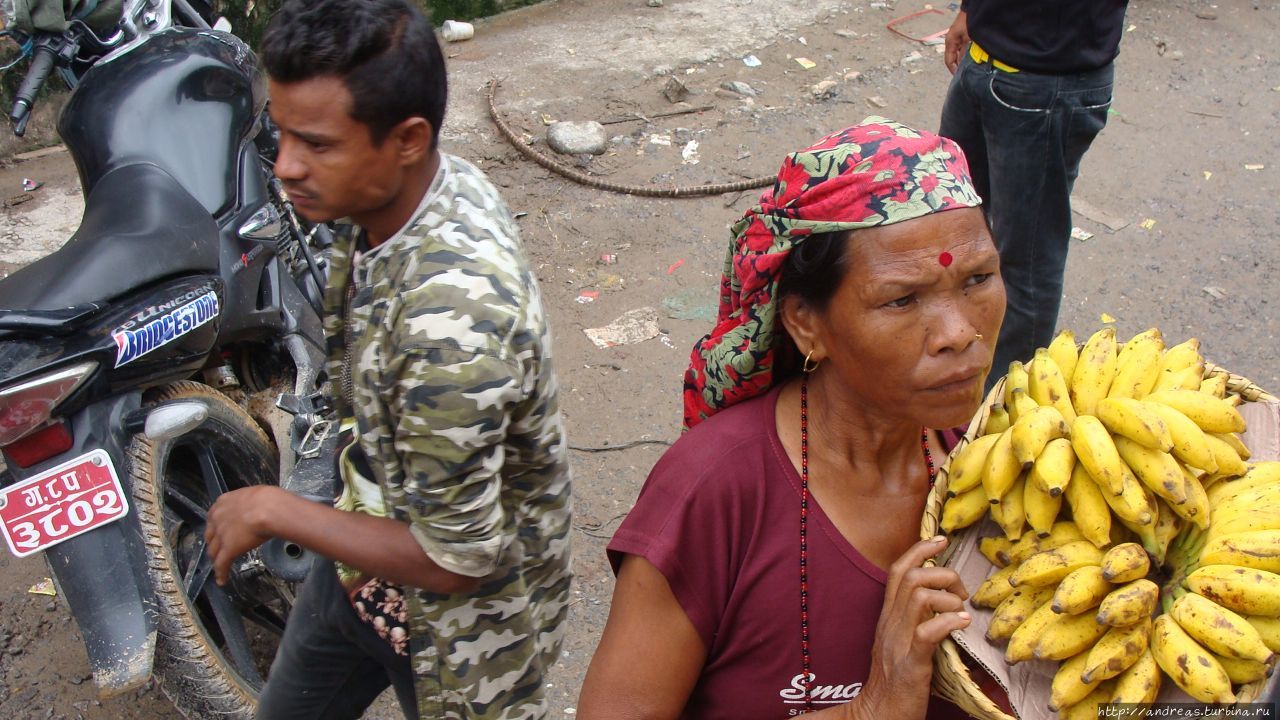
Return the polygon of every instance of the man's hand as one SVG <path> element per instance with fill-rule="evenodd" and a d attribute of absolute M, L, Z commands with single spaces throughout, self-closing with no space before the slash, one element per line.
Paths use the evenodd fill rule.
<path fill-rule="evenodd" d="M 959 64 L 963 54 L 967 49 L 970 39 L 967 28 L 967 13 L 960 10 L 945 37 L 945 43 L 944 62 L 949 71 L 954 74 Z"/>
<path fill-rule="evenodd" d="M 269 518 L 283 510 L 283 505 L 291 495 L 275 486 L 255 486 L 231 491 L 220 496 L 207 514 L 205 535 L 206 552 L 212 561 L 217 583 L 222 586 L 228 581 L 231 563 L 239 556 L 261 545 L 272 537 L 265 527 L 264 518 Z"/>

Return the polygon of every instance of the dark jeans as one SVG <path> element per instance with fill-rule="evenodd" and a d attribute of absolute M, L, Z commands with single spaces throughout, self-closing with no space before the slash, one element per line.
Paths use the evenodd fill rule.
<path fill-rule="evenodd" d="M 956 141 L 965 152 L 999 251 L 1008 302 L 988 387 L 1005 372 L 1011 360 L 1028 360 L 1036 348 L 1047 346 L 1053 337 L 1061 300 L 1071 227 L 1070 195 L 1083 156 L 1106 123 L 1112 96 L 1114 65 L 1073 75 L 1047 75 L 1025 72 L 1011 73 L 996 69 L 991 63 L 976 64 L 966 52 L 950 84 L 942 112 L 940 134 Z"/>
<path fill-rule="evenodd" d="M 297 599 L 259 702 L 258 718 L 265 720 L 357 719 L 388 685 L 393 685 L 402 709 L 407 718 L 417 718 L 416 698 L 409 658 L 395 654 L 390 645 L 358 617 L 339 582 L 332 561 L 316 562 Z"/>

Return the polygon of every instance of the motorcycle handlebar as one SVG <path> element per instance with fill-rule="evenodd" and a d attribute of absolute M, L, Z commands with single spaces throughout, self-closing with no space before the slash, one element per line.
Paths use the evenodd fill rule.
<path fill-rule="evenodd" d="M 36 94 L 43 85 L 56 64 L 58 53 L 51 43 L 38 41 L 34 47 L 31 63 L 26 75 L 15 96 L 15 101 L 9 118 L 14 125 L 14 133 L 18 136 L 24 135 Z"/>

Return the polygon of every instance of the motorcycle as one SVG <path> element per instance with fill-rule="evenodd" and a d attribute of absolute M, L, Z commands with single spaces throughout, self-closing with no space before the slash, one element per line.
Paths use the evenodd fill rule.
<path fill-rule="evenodd" d="M 43 553 L 58 590 L 78 623 L 99 693 L 106 698 L 142 686 L 153 676 L 184 716 L 251 716 L 297 586 L 311 565 L 310 553 L 277 540 L 237 561 L 226 586 L 216 585 L 204 546 L 204 514 L 221 493 L 248 485 L 275 483 L 318 501 L 332 498 L 330 450 L 335 438 L 322 398 L 324 346 L 319 313 L 327 229 L 301 223 L 271 170 L 276 143 L 266 112 L 265 82 L 252 51 L 233 34 L 210 28 L 208 8 L 196 0 L 126 0 L 113 23 L 75 13 L 61 29 L 9 29 L 32 60 L 10 112 L 15 132 L 22 134 L 38 91 L 54 70 L 74 88 L 58 123 L 59 132 L 77 168 L 85 199 L 83 222 L 62 248 L 0 281 L 0 447 L 8 470 L 0 481 L 0 533 L 18 558 Z"/>

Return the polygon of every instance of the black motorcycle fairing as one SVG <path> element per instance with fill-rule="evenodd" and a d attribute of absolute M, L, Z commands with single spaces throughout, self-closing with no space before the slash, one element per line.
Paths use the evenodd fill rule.
<path fill-rule="evenodd" d="M 118 521 L 66 541 L 44 551 L 47 563 L 82 635 L 95 682 L 105 697 L 140 687 L 151 677 L 156 639 L 154 593 L 145 571 L 143 540 L 138 525 L 136 509 L 131 507 L 128 514 Z M 57 464 L 96 449 L 106 450 L 120 477 L 126 496 L 131 493 L 123 449 L 124 416 L 141 408 L 141 394 L 135 391 L 87 407 L 73 417 L 74 445 L 70 451 L 24 471 L 15 471 L 19 480 L 35 475 Z"/>
<path fill-rule="evenodd" d="M 11 331 L 0 343 L 0 385 L 18 384 L 60 367 L 91 360 L 98 364 L 98 371 L 59 406 L 58 414 L 76 413 L 85 405 L 117 393 L 140 390 L 191 376 L 204 365 L 210 352 L 215 347 L 224 318 L 225 286 L 216 275 L 198 275 L 174 279 L 128 295 L 110 308 L 82 321 L 73 335 Z"/>
<path fill-rule="evenodd" d="M 164 170 L 148 163 L 120 167 L 107 174 L 88 197 L 82 225 L 61 249 L 14 273 L 0 285 L 0 309 L 23 310 L 55 310 L 92 302 L 106 302 L 166 278 L 184 274 L 218 272 L 218 227 L 205 209 Z"/>
<path fill-rule="evenodd" d="M 235 201 L 240 150 L 255 137 L 266 101 L 265 81 L 254 54 L 241 40 L 227 33 L 173 27 L 151 36 L 147 41 L 119 56 L 96 64 L 84 74 L 60 116 L 59 131 L 75 160 L 86 196 L 115 168 L 136 163 L 154 163 L 169 173 L 213 216 L 222 215 Z"/>
<path fill-rule="evenodd" d="M 103 303 L 85 303 L 80 305 L 54 310 L 20 310 L 0 311 L 0 337 L 9 332 L 24 333 L 39 333 L 55 335 L 70 335 L 81 327 L 85 321 L 107 309 L 107 305 Z"/>

